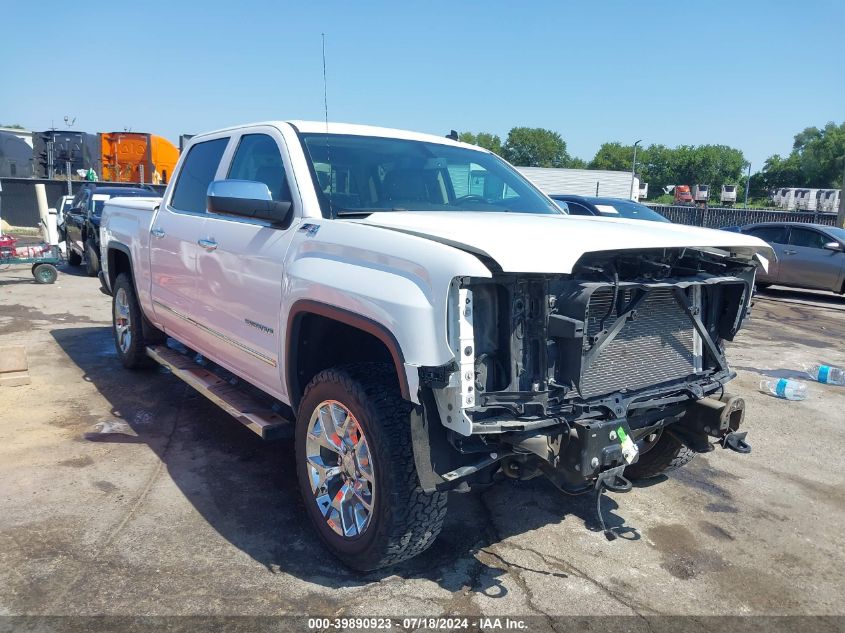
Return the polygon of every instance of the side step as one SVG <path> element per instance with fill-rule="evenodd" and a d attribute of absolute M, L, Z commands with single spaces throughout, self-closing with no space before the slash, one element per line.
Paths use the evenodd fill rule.
<path fill-rule="evenodd" d="M 206 368 L 202 367 L 186 355 L 164 345 L 147 346 L 147 355 L 231 415 L 248 428 L 264 439 L 278 439 L 292 436 L 294 426 L 291 421 L 279 415 L 267 406 Z"/>

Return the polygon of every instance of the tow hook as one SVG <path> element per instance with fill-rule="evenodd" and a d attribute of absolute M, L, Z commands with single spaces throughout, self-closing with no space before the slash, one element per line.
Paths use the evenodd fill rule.
<path fill-rule="evenodd" d="M 623 476 L 625 465 L 609 469 L 599 474 L 595 483 L 596 513 L 601 530 L 608 541 L 616 540 L 617 536 L 613 531 L 607 528 L 601 509 L 601 500 L 605 489 L 612 492 L 621 493 L 628 493 L 632 488 L 632 482 Z"/>
<path fill-rule="evenodd" d="M 745 439 L 747 435 L 747 432 L 729 432 L 722 437 L 721 442 L 723 448 L 727 448 L 742 454 L 747 454 L 751 452 L 751 445 L 746 442 Z"/>

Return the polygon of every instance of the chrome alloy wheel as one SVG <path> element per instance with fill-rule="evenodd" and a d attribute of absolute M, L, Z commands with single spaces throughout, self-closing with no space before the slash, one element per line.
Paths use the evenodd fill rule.
<path fill-rule="evenodd" d="M 127 291 L 123 288 L 119 288 L 115 294 L 114 307 L 114 325 L 117 343 L 122 353 L 126 353 L 129 349 L 132 343 L 131 319 Z"/>
<path fill-rule="evenodd" d="M 327 523 L 339 535 L 346 538 L 361 536 L 369 526 L 374 507 L 375 493 L 374 473 L 368 444 L 360 425 L 349 409 L 338 401 L 327 400 L 320 403 L 311 415 L 306 437 L 306 459 L 309 479 L 316 503 Z"/>

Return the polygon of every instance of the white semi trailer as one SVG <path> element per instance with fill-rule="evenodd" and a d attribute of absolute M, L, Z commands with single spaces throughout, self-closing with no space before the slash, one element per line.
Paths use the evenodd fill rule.
<path fill-rule="evenodd" d="M 517 170 L 530 180 L 546 194 L 570 194 L 577 195 L 611 197 L 637 200 L 640 189 L 639 179 L 635 177 L 632 185 L 632 177 L 630 172 L 599 170 L 529 167 L 516 167 Z"/>

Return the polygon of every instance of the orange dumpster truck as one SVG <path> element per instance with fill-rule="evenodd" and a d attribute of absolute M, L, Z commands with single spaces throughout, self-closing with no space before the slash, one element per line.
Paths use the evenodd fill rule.
<path fill-rule="evenodd" d="M 162 184 L 166 184 L 179 158 L 179 150 L 165 138 L 154 134 L 127 132 L 100 133 L 102 176 L 103 181 Z"/>

